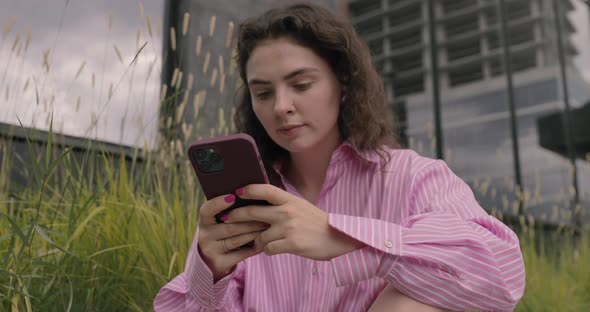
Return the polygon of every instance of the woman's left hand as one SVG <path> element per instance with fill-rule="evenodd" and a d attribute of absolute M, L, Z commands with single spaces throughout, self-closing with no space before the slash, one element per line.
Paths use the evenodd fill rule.
<path fill-rule="evenodd" d="M 304 199 L 295 196 L 277 187 L 266 184 L 252 184 L 236 191 L 237 195 L 244 199 L 256 199 L 268 201 L 272 206 L 248 206 L 235 209 L 222 218 L 225 223 L 230 223 L 252 221 L 258 221 L 270 224 L 270 228 L 262 232 L 255 241 L 255 247 L 257 251 L 263 250 L 267 255 L 288 253 L 316 260 L 329 260 L 364 246 L 364 244 L 331 227 L 328 221 L 328 214 Z"/>

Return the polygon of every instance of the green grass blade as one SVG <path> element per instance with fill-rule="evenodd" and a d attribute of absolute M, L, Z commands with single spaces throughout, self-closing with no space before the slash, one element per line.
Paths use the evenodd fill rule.
<path fill-rule="evenodd" d="M 23 233 L 18 225 L 9 215 L 0 210 L 0 215 L 5 217 L 9 222 L 11 226 L 14 233 L 22 240 L 23 244 L 28 244 L 28 242 L 24 233 Z"/>
<path fill-rule="evenodd" d="M 47 137 L 47 141 L 45 155 L 45 165 L 46 171 L 49 166 L 51 155 L 52 146 L 53 128 L 53 113 L 52 111 L 50 122 L 49 129 Z"/>
<path fill-rule="evenodd" d="M 65 253 L 70 255 L 74 256 L 74 255 L 60 246 L 55 243 L 45 232 L 42 228 L 36 225 L 34 227 L 36 232 L 47 242 L 56 248 Z"/>
<path fill-rule="evenodd" d="M 40 167 L 38 161 L 35 159 L 33 159 L 33 156 L 37 154 L 32 143 L 30 139 L 30 134 L 28 130 L 24 126 L 19 117 L 17 115 L 17 119 L 21 127 L 21 128 L 25 129 L 26 133 L 25 137 L 26 137 L 27 146 L 31 160 L 34 175 L 38 182 L 42 180 L 42 176 Z"/>
<path fill-rule="evenodd" d="M 104 253 L 121 249 L 123 249 L 134 246 L 133 244 L 128 244 L 124 245 L 116 246 L 104 249 L 90 255 L 88 258 L 93 258 Z"/>

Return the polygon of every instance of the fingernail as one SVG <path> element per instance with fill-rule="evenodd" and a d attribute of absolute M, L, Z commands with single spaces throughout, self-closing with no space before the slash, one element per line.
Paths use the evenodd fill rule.
<path fill-rule="evenodd" d="M 239 188 L 235 191 L 236 195 L 240 196 L 244 194 L 245 193 L 245 189 L 242 187 L 243 188 Z"/>
<path fill-rule="evenodd" d="M 251 249 L 254 251 L 256 251 L 256 245 L 252 245 Z"/>
<path fill-rule="evenodd" d="M 231 194 L 229 196 L 228 194 L 225 198 L 224 196 L 224 199 L 226 203 L 230 203 L 235 201 L 235 195 Z"/>
<path fill-rule="evenodd" d="M 220 219 L 225 222 L 229 217 L 229 215 L 227 214 L 225 214 L 221 216 Z"/>

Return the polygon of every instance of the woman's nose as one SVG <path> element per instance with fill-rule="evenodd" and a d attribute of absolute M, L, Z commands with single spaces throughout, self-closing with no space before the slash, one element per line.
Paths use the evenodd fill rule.
<path fill-rule="evenodd" d="M 294 104 L 293 100 L 291 96 L 285 92 L 277 92 L 277 95 L 276 95 L 274 108 L 275 114 L 279 115 L 283 115 L 291 113 L 294 111 Z"/>

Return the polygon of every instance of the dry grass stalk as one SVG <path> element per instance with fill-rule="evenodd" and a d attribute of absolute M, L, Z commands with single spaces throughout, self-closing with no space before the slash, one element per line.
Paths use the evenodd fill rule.
<path fill-rule="evenodd" d="M 49 55 L 50 51 L 49 49 L 42 51 L 43 55 L 43 61 L 42 65 L 46 70 L 47 74 L 50 70 L 49 59 Z"/>
<path fill-rule="evenodd" d="M 144 17 L 145 9 L 144 11 L 144 6 L 142 2 L 138 2 L 139 11 L 140 17 Z"/>
<path fill-rule="evenodd" d="M 225 73 L 224 68 L 224 62 L 223 57 L 224 56 L 220 55 L 218 57 L 218 65 L 219 71 L 222 75 L 223 74 Z"/>
<path fill-rule="evenodd" d="M 112 24 L 113 20 L 112 15 L 109 15 L 108 18 L 108 31 L 111 32 L 112 30 Z"/>
<path fill-rule="evenodd" d="M 150 64 L 148 70 L 147 76 L 146 77 L 146 81 L 148 81 L 151 75 L 153 69 L 157 60 L 157 57 L 154 57 L 154 59 Z"/>
<path fill-rule="evenodd" d="M 83 70 L 85 66 L 86 62 L 84 60 L 79 67 L 77 72 L 74 78 L 74 80 L 77 80 L 78 76 L 79 77 Z"/>
<path fill-rule="evenodd" d="M 192 73 L 189 73 L 187 81 L 187 88 L 188 90 L 192 90 L 193 86 L 194 78 Z"/>
<path fill-rule="evenodd" d="M 121 142 L 124 136 L 126 120 L 127 116 L 127 111 L 124 116 L 121 119 L 119 127 L 119 139 Z"/>
<path fill-rule="evenodd" d="M 109 86 L 108 95 L 108 99 L 111 99 L 113 94 L 113 83 L 111 82 Z"/>
<path fill-rule="evenodd" d="M 181 126 L 183 135 L 185 139 L 190 139 L 191 137 L 193 126 L 192 124 L 188 125 L 187 124 L 183 122 Z"/>
<path fill-rule="evenodd" d="M 180 157 L 184 156 L 184 151 L 182 141 L 181 143 L 180 139 L 176 139 L 176 152 Z"/>
<path fill-rule="evenodd" d="M 79 96 L 77 96 L 76 106 L 76 110 L 74 111 L 79 112 L 81 101 L 81 97 Z"/>
<path fill-rule="evenodd" d="M 156 34 L 158 38 L 161 37 L 162 22 L 159 18 L 156 24 L 157 24 Z"/>
<path fill-rule="evenodd" d="M 170 30 L 170 37 L 171 49 L 174 51 L 176 51 L 176 32 L 174 27 L 171 27 Z"/>
<path fill-rule="evenodd" d="M 176 85 L 176 81 L 179 73 L 179 69 L 177 68 L 178 67 L 174 68 L 173 74 L 171 80 L 170 85 L 174 87 Z"/>
<path fill-rule="evenodd" d="M 3 38 L 11 32 L 13 28 L 16 23 L 16 17 L 12 17 L 10 21 L 6 22 L 5 23 L 3 29 Z"/>
<path fill-rule="evenodd" d="M 146 24 L 147 22 L 148 31 L 150 38 L 153 38 L 152 26 L 151 25 L 151 20 L 150 16 L 146 16 Z"/>
<path fill-rule="evenodd" d="M 206 92 L 205 90 L 201 90 L 196 93 L 194 97 L 193 103 L 194 115 L 194 119 L 196 119 L 202 106 L 204 105 L 206 98 Z"/>
<path fill-rule="evenodd" d="M 139 47 L 139 43 L 141 38 L 141 29 L 138 29 L 136 35 L 136 49 L 140 48 Z"/>
<path fill-rule="evenodd" d="M 163 84 L 161 90 L 161 97 L 160 102 L 163 102 L 166 96 L 168 88 L 168 85 L 167 84 Z"/>
<path fill-rule="evenodd" d="M 184 91 L 183 99 L 182 99 L 181 103 L 186 102 L 188 103 L 188 98 L 190 93 L 190 89 L 189 91 L 188 89 Z"/>
<path fill-rule="evenodd" d="M 237 52 L 235 46 L 233 50 L 232 48 L 232 52 L 230 57 L 229 72 L 229 76 L 232 78 L 235 73 L 235 72 L 237 65 L 236 60 L 237 56 Z"/>
<path fill-rule="evenodd" d="M 235 27 L 233 22 L 231 20 L 228 24 L 228 29 L 226 37 L 226 41 L 225 44 L 226 48 L 229 48 L 231 44 L 232 36 L 233 36 L 234 28 Z"/>
<path fill-rule="evenodd" d="M 10 94 L 9 90 L 9 86 L 7 83 L 5 90 L 5 101 L 8 102 Z"/>
<path fill-rule="evenodd" d="M 23 92 L 26 92 L 28 88 L 30 82 L 30 78 L 26 78 L 28 79 L 26 80 L 23 88 Z"/>
<path fill-rule="evenodd" d="M 91 79 L 91 85 L 93 89 L 95 88 L 95 84 L 96 80 L 95 74 L 96 73 L 92 72 Z"/>
<path fill-rule="evenodd" d="M 216 22 L 216 16 L 214 15 L 210 17 L 209 32 L 209 37 L 212 37 L 214 35 Z"/>
<path fill-rule="evenodd" d="M 514 201 L 512 205 L 512 211 L 513 215 L 517 215 L 519 212 L 519 201 L 517 200 L 518 201 Z"/>
<path fill-rule="evenodd" d="M 28 50 L 28 48 L 32 39 L 32 31 L 30 28 L 27 32 L 27 35 L 25 43 L 24 52 L 25 54 Z"/>
<path fill-rule="evenodd" d="M 176 111 L 175 120 L 176 123 L 180 123 L 181 120 L 185 110 L 187 103 L 186 101 L 182 101 L 178 107 Z"/>
<path fill-rule="evenodd" d="M 225 128 L 226 124 L 225 114 L 224 111 L 223 107 L 219 107 L 218 110 L 218 124 L 220 129 L 221 129 Z"/>
<path fill-rule="evenodd" d="M 196 40 L 195 54 L 197 57 L 200 56 L 201 51 L 202 47 L 202 37 L 199 35 Z"/>
<path fill-rule="evenodd" d="M 223 93 L 225 88 L 225 76 L 226 75 L 222 74 L 220 76 L 220 85 L 219 89 L 220 93 L 224 94 Z"/>
<path fill-rule="evenodd" d="M 176 89 L 180 88 L 182 82 L 183 76 L 183 72 L 181 72 L 183 71 L 179 72 L 177 81 L 176 85 Z"/>
<path fill-rule="evenodd" d="M 21 50 L 22 52 L 23 46 L 23 42 L 21 41 L 20 40 L 16 46 L 16 56 L 19 57 L 20 55 Z"/>
<path fill-rule="evenodd" d="M 203 74 L 206 74 L 208 70 L 210 59 L 210 52 L 208 51 L 205 56 L 205 59 L 203 65 Z"/>
<path fill-rule="evenodd" d="M 11 49 L 11 52 L 15 52 L 13 51 L 15 50 L 17 46 L 20 41 L 20 37 L 21 37 L 20 33 L 17 33 Z"/>
<path fill-rule="evenodd" d="M 190 13 L 186 12 L 184 14 L 183 22 L 182 35 L 185 36 L 188 30 L 188 28 L 190 20 Z"/>
<path fill-rule="evenodd" d="M 217 68 L 214 68 L 212 74 L 210 82 L 210 86 L 213 87 L 215 85 L 217 78 L 218 72 Z"/>

